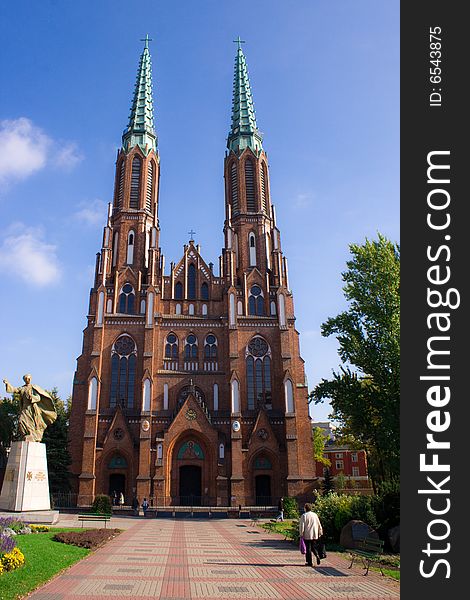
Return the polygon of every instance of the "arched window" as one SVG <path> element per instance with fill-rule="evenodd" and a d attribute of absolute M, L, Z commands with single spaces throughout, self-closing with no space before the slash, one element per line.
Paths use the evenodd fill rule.
<path fill-rule="evenodd" d="M 185 349 L 184 356 L 186 360 L 197 359 L 198 352 L 197 339 L 194 334 L 189 334 L 186 339 Z"/>
<path fill-rule="evenodd" d="M 251 286 L 248 305 L 249 311 L 249 315 L 264 316 L 264 300 L 263 293 L 261 289 L 258 285 Z"/>
<path fill-rule="evenodd" d="M 133 265 L 134 253 L 135 235 L 134 231 L 130 230 L 128 234 L 127 255 L 127 264 L 131 265 L 132 263 Z"/>
<path fill-rule="evenodd" d="M 190 263 L 188 269 L 188 299 L 195 299 L 196 297 L 196 268 L 194 264 L 195 263 Z"/>
<path fill-rule="evenodd" d="M 229 322 L 231 326 L 235 326 L 235 297 L 234 293 L 230 293 L 229 298 Z"/>
<path fill-rule="evenodd" d="M 266 341 L 261 336 L 255 336 L 249 343 L 246 350 L 247 395 L 247 399 L 248 409 L 252 410 L 263 405 L 270 405 L 272 401 L 271 359 L 271 351 Z"/>
<path fill-rule="evenodd" d="M 239 394 L 239 384 L 237 380 L 233 380 L 231 384 L 231 403 L 232 413 L 239 413 L 240 411 Z"/>
<path fill-rule="evenodd" d="M 175 309 L 175 314 L 177 315 L 181 315 L 182 313 L 182 307 L 180 303 L 177 303 Z"/>
<path fill-rule="evenodd" d="M 89 382 L 88 399 L 88 410 L 96 410 L 97 404 L 97 396 L 98 382 L 96 377 L 92 377 Z"/>
<path fill-rule="evenodd" d="M 204 356 L 205 360 L 217 360 L 217 341 L 216 337 L 212 334 L 208 334 L 205 339 L 204 352 Z"/>
<path fill-rule="evenodd" d="M 203 304 L 202 307 L 202 316 L 207 316 L 208 312 L 208 309 L 207 304 Z"/>
<path fill-rule="evenodd" d="M 219 391 L 218 384 L 214 382 L 213 387 L 213 410 L 218 412 L 219 408 Z"/>
<path fill-rule="evenodd" d="M 98 296 L 97 318 L 97 325 L 102 325 L 103 323 L 104 309 L 104 293 L 105 292 L 101 291 Z"/>
<path fill-rule="evenodd" d="M 273 301 L 271 301 L 270 304 L 270 312 L 271 316 L 276 316 L 276 303 Z"/>
<path fill-rule="evenodd" d="M 165 358 L 178 358 L 178 340 L 177 336 L 173 333 L 169 333 L 166 338 L 165 353 Z"/>
<path fill-rule="evenodd" d="M 183 299 L 183 286 L 182 282 L 177 282 L 175 286 L 175 299 Z"/>
<path fill-rule="evenodd" d="M 256 241 L 255 234 L 251 231 L 248 237 L 249 247 L 249 262 L 250 266 L 256 266 Z"/>
<path fill-rule="evenodd" d="M 239 315 L 243 315 L 243 303 L 240 301 L 238 301 L 237 306 L 237 314 Z"/>
<path fill-rule="evenodd" d="M 134 341 L 129 335 L 122 335 L 116 341 L 112 349 L 111 358 L 111 382 L 110 405 L 112 407 L 119 405 L 124 408 L 132 407 L 134 403 L 136 359 L 136 346 Z"/>
<path fill-rule="evenodd" d="M 168 410 L 169 406 L 169 387 L 167 383 L 165 383 L 163 389 L 163 410 Z"/>
<path fill-rule="evenodd" d="M 153 292 L 149 292 L 148 296 L 147 311 L 147 325 L 152 325 L 153 321 L 154 309 L 154 294 Z"/>
<path fill-rule="evenodd" d="M 230 175 L 231 179 L 230 184 L 231 182 L 231 198 L 232 214 L 234 215 L 239 212 L 238 201 L 238 192 L 237 169 L 237 165 L 234 161 L 231 166 L 231 170 Z"/>
<path fill-rule="evenodd" d="M 118 255 L 119 232 L 115 231 L 113 235 L 113 251 L 112 262 L 112 266 L 115 266 L 117 261 Z"/>
<path fill-rule="evenodd" d="M 246 198 L 246 207 L 248 212 L 256 212 L 255 184 L 254 179 L 254 171 L 253 164 L 252 160 L 248 158 L 245 162 L 245 176 Z"/>
<path fill-rule="evenodd" d="M 285 299 L 283 294 L 279 294 L 278 300 L 279 304 L 279 323 L 280 327 L 285 327 L 286 323 L 285 306 Z"/>
<path fill-rule="evenodd" d="M 146 378 L 143 383 L 143 394 L 142 411 L 146 412 L 150 411 L 151 403 L 151 394 L 152 386 L 151 382 L 149 378 Z"/>
<path fill-rule="evenodd" d="M 116 208 L 122 208 L 123 200 L 124 186 L 125 166 L 125 162 L 123 159 L 119 168 L 119 177 L 117 189 L 116 200 Z"/>
<path fill-rule="evenodd" d="M 203 282 L 201 286 L 201 299 L 204 300 L 208 300 L 209 298 L 209 287 L 207 283 L 205 282 Z"/>
<path fill-rule="evenodd" d="M 135 310 L 135 295 L 134 290 L 131 284 L 127 283 L 122 287 L 119 297 L 119 307 L 118 312 L 125 314 L 134 314 Z"/>
<path fill-rule="evenodd" d="M 146 199 L 146 211 L 152 212 L 153 191 L 154 177 L 154 165 L 153 161 L 148 162 L 147 175 Z"/>
<path fill-rule="evenodd" d="M 266 168 L 264 163 L 260 163 L 260 173 L 261 195 L 261 200 L 262 210 L 267 213 L 267 200 L 266 179 L 267 179 L 266 174 Z"/>
<path fill-rule="evenodd" d="M 132 162 L 131 185 L 129 206 L 133 209 L 139 209 L 140 191 L 141 165 L 141 161 L 139 157 L 135 156 Z"/>
<path fill-rule="evenodd" d="M 290 379 L 287 379 L 284 384 L 285 397 L 285 401 L 286 413 L 294 413 L 294 404 L 293 391 L 293 387 L 292 383 Z"/>
<path fill-rule="evenodd" d="M 189 304 L 188 309 L 188 314 L 190 315 L 194 315 L 195 308 L 193 303 Z"/>

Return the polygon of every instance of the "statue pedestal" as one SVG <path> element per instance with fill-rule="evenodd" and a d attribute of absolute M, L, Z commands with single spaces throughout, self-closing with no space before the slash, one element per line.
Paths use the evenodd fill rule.
<path fill-rule="evenodd" d="M 44 443 L 23 441 L 12 443 L 4 478 L 0 499 L 0 510 L 20 512 L 31 511 L 51 511 L 50 502 L 46 451 L 46 447 Z"/>

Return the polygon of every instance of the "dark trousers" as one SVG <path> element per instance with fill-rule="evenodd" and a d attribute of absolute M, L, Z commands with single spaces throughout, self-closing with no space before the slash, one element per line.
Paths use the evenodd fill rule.
<path fill-rule="evenodd" d="M 306 562 L 309 566 L 313 566 L 312 559 L 312 552 L 317 559 L 318 555 L 316 547 L 316 540 L 310 540 L 304 539 L 306 548 Z"/>

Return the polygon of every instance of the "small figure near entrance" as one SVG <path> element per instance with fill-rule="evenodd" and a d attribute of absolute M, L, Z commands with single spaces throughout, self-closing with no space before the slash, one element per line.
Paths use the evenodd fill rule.
<path fill-rule="evenodd" d="M 135 496 L 134 495 L 132 502 L 132 507 L 134 511 L 134 515 L 137 516 L 139 515 L 139 502 L 137 497 Z"/>
<path fill-rule="evenodd" d="M 284 521 L 284 500 L 282 496 L 279 501 L 278 506 L 279 513 L 276 519 L 278 521 Z"/>
<path fill-rule="evenodd" d="M 149 504 L 146 498 L 145 497 L 142 503 L 142 506 L 144 517 L 146 517 L 146 514 L 149 507 Z"/>
<path fill-rule="evenodd" d="M 305 556 L 306 560 L 305 566 L 313 567 L 312 558 L 312 551 L 316 558 L 316 564 L 320 565 L 320 558 L 316 546 L 316 542 L 323 534 L 322 526 L 318 515 L 312 511 L 312 505 L 308 503 L 304 505 L 305 511 L 300 518 L 299 523 L 299 531 L 300 537 L 304 539 L 306 550 Z"/>
<path fill-rule="evenodd" d="M 124 497 L 123 492 L 121 492 L 119 498 L 119 505 L 122 507 L 124 504 Z"/>
<path fill-rule="evenodd" d="M 112 496 L 112 502 L 114 506 L 117 506 L 118 504 L 118 496 L 116 490 L 114 490 Z"/>

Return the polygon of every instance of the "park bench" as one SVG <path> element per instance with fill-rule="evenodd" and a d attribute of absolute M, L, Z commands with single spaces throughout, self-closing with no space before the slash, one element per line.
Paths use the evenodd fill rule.
<path fill-rule="evenodd" d="M 370 564 L 373 562 L 378 563 L 382 575 L 384 575 L 381 564 L 384 542 L 376 538 L 371 537 L 367 537 L 362 540 L 357 548 L 348 549 L 352 559 L 348 568 L 351 568 L 356 558 L 360 558 L 363 562 L 366 571 L 364 575 L 368 574 Z"/>
<path fill-rule="evenodd" d="M 106 523 L 110 521 L 111 517 L 111 515 L 88 513 L 90 514 L 79 514 L 78 517 L 78 521 L 82 521 L 82 529 L 83 527 L 83 522 L 86 521 L 93 521 L 95 522 L 100 521 L 105 523 L 105 529 L 106 527 Z"/>

